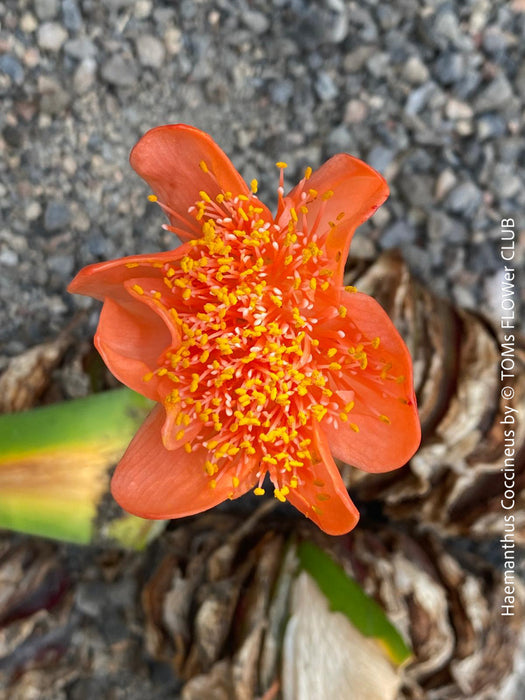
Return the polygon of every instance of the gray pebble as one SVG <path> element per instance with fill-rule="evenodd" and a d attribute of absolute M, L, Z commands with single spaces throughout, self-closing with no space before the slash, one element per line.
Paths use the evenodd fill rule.
<path fill-rule="evenodd" d="M 46 232 L 51 233 L 61 230 L 67 227 L 70 222 L 71 216 L 69 208 L 65 202 L 53 201 L 47 204 L 44 215 L 44 228 Z"/>
<path fill-rule="evenodd" d="M 37 41 L 40 48 L 47 51 L 56 52 L 60 50 L 68 37 L 67 31 L 57 22 L 46 22 L 39 27 L 37 34 Z"/>
<path fill-rule="evenodd" d="M 319 98 L 323 101 L 327 101 L 335 99 L 338 94 L 338 89 L 332 78 L 328 73 L 321 71 L 317 76 L 315 83 L 315 89 Z"/>
<path fill-rule="evenodd" d="M 95 81 L 97 66 L 95 59 L 91 57 L 87 57 L 81 61 L 76 70 L 73 77 L 73 85 L 74 89 L 77 94 L 83 94 L 89 90 Z"/>
<path fill-rule="evenodd" d="M 495 110 L 499 111 L 513 96 L 513 92 L 512 87 L 505 75 L 501 72 L 497 77 L 492 80 L 480 93 L 475 100 L 473 106 L 476 113 L 485 112 L 491 110 Z"/>
<path fill-rule="evenodd" d="M 433 64 L 433 71 L 436 78 L 441 84 L 447 86 L 458 82 L 464 77 L 466 69 L 466 62 L 463 54 L 456 52 L 446 52 L 441 54 Z"/>
<path fill-rule="evenodd" d="M 246 9 L 241 16 L 242 21 L 246 27 L 252 31 L 257 35 L 260 35 L 266 32 L 270 26 L 270 21 L 269 16 L 259 11 Z"/>
<path fill-rule="evenodd" d="M 399 247 L 410 243 L 415 240 L 415 231 L 412 225 L 407 220 L 398 220 L 386 229 L 380 238 L 379 241 L 380 246 L 385 250 Z"/>
<path fill-rule="evenodd" d="M 431 210 L 428 221 L 428 230 L 430 238 L 435 241 L 443 241 L 455 244 L 460 244 L 465 243 L 468 239 L 468 235 L 466 227 L 458 220 L 450 217 L 440 210 Z"/>
<path fill-rule="evenodd" d="M 19 85 L 23 83 L 25 75 L 24 70 L 22 66 L 16 57 L 9 53 L 5 53 L 0 56 L 0 71 L 8 75 L 15 84 Z"/>
<path fill-rule="evenodd" d="M 468 181 L 462 183 L 453 189 L 448 196 L 445 203 L 448 210 L 453 213 L 463 216 L 467 218 L 473 215 L 481 203 L 482 197 L 481 192 L 473 182 Z"/>
<path fill-rule="evenodd" d="M 502 116 L 497 114 L 488 113 L 480 116 L 476 121 L 476 129 L 477 137 L 482 140 L 497 138 L 503 135 L 506 130 L 506 121 Z"/>
<path fill-rule="evenodd" d="M 7 267 L 15 267 L 19 264 L 19 259 L 18 254 L 14 251 L 9 249 L 5 249 L 0 252 L 0 265 L 4 265 Z"/>
<path fill-rule="evenodd" d="M 368 153 L 366 157 L 366 162 L 372 167 L 382 173 L 383 173 L 392 162 L 395 156 L 395 152 L 391 149 L 381 146 L 374 146 Z"/>
<path fill-rule="evenodd" d="M 420 58 L 419 56 L 414 55 L 408 59 L 403 67 L 402 76 L 410 83 L 414 85 L 418 85 L 427 81 L 429 77 L 429 71 L 427 67 Z"/>
<path fill-rule="evenodd" d="M 97 53 L 97 49 L 95 45 L 88 37 L 83 36 L 78 38 L 70 39 L 65 43 L 64 48 L 65 53 L 73 58 L 81 60 L 88 57 L 94 57 Z"/>
<path fill-rule="evenodd" d="M 523 185 L 521 178 L 517 175 L 513 166 L 506 163 L 498 163 L 494 168 L 490 183 L 491 190 L 495 193 L 500 200 L 511 199 L 522 189 Z"/>
<path fill-rule="evenodd" d="M 62 0 L 62 12 L 64 25 L 70 32 L 78 32 L 82 27 L 83 22 L 81 13 L 76 0 Z"/>
<path fill-rule="evenodd" d="M 147 34 L 142 34 L 137 38 L 136 45 L 138 58 L 141 65 L 145 67 L 149 67 L 157 69 L 161 68 L 163 64 L 165 56 L 165 48 L 163 43 L 153 35 Z"/>
<path fill-rule="evenodd" d="M 58 0 L 35 0 L 34 5 L 36 14 L 39 19 L 43 21 L 52 19 L 57 15 L 59 3 Z"/>
<path fill-rule="evenodd" d="M 104 64 L 102 68 L 101 75 L 106 82 L 113 85 L 121 87 L 128 87 L 136 84 L 138 76 L 137 67 L 132 59 L 121 54 L 114 54 Z"/>

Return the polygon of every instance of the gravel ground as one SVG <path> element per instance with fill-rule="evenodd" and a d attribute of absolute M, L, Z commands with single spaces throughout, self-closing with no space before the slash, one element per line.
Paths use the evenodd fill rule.
<path fill-rule="evenodd" d="M 525 143 L 523 138 L 525 91 L 525 0 L 398 0 L 394 4 L 373 0 L 270 0 L 163 0 L 3 0 L 0 13 L 0 371 L 9 357 L 58 334 L 79 308 L 88 310 L 83 331 L 87 337 L 95 331 L 99 307 L 92 300 L 70 297 L 64 289 L 76 271 L 86 264 L 116 257 L 173 247 L 173 237 L 160 229 L 164 217 L 147 199 L 148 190 L 127 164 L 130 148 L 147 129 L 163 123 L 186 122 L 210 132 L 248 180 L 257 176 L 261 198 L 273 204 L 278 175 L 275 161 L 288 161 L 288 183 L 293 186 L 308 164 L 315 168 L 333 154 L 344 150 L 364 159 L 387 177 L 392 197 L 357 234 L 351 251 L 361 258 L 373 258 L 383 249 L 400 248 L 414 272 L 444 296 L 498 318 L 502 269 L 500 254 L 500 219 L 516 220 L 516 268 L 524 266 L 525 238 L 519 236 L 525 210 Z"/>
<path fill-rule="evenodd" d="M 277 177 L 274 161 L 286 159 L 290 186 L 308 164 L 314 168 L 335 152 L 347 151 L 365 159 L 387 177 L 393 192 L 387 204 L 360 230 L 352 252 L 367 258 L 385 248 L 400 247 L 414 271 L 439 291 L 466 306 L 497 314 L 501 268 L 499 253 L 499 221 L 525 210 L 523 118 L 525 95 L 525 3 L 482 0 L 443 3 L 435 0 L 400 0 L 396 3 L 292 0 L 234 0 L 162 2 L 147 0 L 8 0 L 0 5 L 0 215 L 0 297 L 2 301 L 0 339 L 5 357 L 56 335 L 79 306 L 91 308 L 90 332 L 96 324 L 96 304 L 67 295 L 65 285 L 82 265 L 113 257 L 173 246 L 173 236 L 161 232 L 162 215 L 146 198 L 147 188 L 128 166 L 128 152 L 142 133 L 152 126 L 172 122 L 189 122 L 211 133 L 247 178 L 258 177 L 262 199 L 274 202 Z M 523 242 L 514 262 L 524 261 Z"/>

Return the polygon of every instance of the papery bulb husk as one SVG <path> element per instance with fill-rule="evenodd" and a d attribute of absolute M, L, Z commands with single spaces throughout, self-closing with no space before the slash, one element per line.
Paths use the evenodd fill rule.
<path fill-rule="evenodd" d="M 347 660 L 371 648 L 379 655 L 376 667 L 383 698 L 446 700 L 490 698 L 510 679 L 519 632 L 523 621 L 522 594 L 517 579 L 513 579 L 515 601 L 513 617 L 500 616 L 505 594 L 502 576 L 474 555 L 452 555 L 435 535 L 410 532 L 400 527 L 362 522 L 357 530 L 344 537 L 331 538 L 300 521 L 287 521 L 270 516 L 241 523 L 235 516 L 211 514 L 194 520 L 163 537 L 153 572 L 143 592 L 148 654 L 159 660 L 171 662 L 186 682 L 182 694 L 183 700 L 207 698 L 309 700 L 320 697 L 351 697 L 369 699 L 362 682 L 363 695 L 336 695 L 350 683 Z M 303 540 L 311 540 L 330 553 L 383 609 L 413 650 L 413 658 L 403 669 L 391 663 L 376 641 L 347 628 L 331 618 L 342 614 L 329 612 L 300 580 L 295 547 Z M 319 634 L 312 646 L 311 633 Z M 337 645 L 337 654 L 327 651 Z M 293 655 L 300 667 L 290 662 Z"/>
<path fill-rule="evenodd" d="M 350 265 L 346 274 L 346 282 L 375 297 L 387 311 L 406 342 L 413 357 L 415 386 L 423 435 L 420 449 L 404 468 L 383 474 L 370 474 L 354 469 L 347 476 L 347 484 L 358 501 L 379 500 L 384 502 L 386 512 L 395 518 L 412 519 L 431 524 L 443 534 L 484 538 L 500 535 L 503 513 L 513 510 L 515 542 L 525 543 L 525 391 L 525 340 L 515 332 L 513 377 L 504 382 L 515 392 L 513 398 L 506 400 L 501 396 L 500 360 L 502 338 L 495 325 L 478 314 L 460 309 L 441 299 L 411 275 L 407 266 L 396 253 L 387 253 L 369 266 L 362 264 Z M 512 480 L 514 503 L 506 512 L 502 506 L 507 487 L 502 469 L 510 453 L 504 450 L 510 446 L 512 450 L 508 483 Z M 515 418 L 512 427 L 502 423 L 506 409 Z M 510 442 L 503 433 L 508 426 L 514 431 Z"/>

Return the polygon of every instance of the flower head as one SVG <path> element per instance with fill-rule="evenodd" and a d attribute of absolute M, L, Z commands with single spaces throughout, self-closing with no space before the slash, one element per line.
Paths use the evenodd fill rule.
<path fill-rule="evenodd" d="M 332 456 L 367 471 L 382 472 L 402 466 L 419 446 L 420 433 L 408 351 L 383 309 L 371 298 L 343 285 L 344 266 L 353 231 L 384 201 L 389 191 L 382 177 L 362 162 L 344 153 L 333 157 L 315 173 L 308 169 L 299 184 L 285 197 L 283 187 L 284 162 L 277 164 L 281 171 L 277 211 L 275 218 L 258 198 L 256 180 L 247 185 L 218 146 L 203 132 L 185 125 L 169 125 L 150 130 L 132 150 L 131 164 L 156 192 L 149 198 L 159 203 L 171 221 L 166 227 L 185 242 L 173 251 L 130 257 L 84 268 L 70 285 L 70 290 L 104 300 L 96 340 L 101 355 L 116 377 L 133 389 L 159 402 L 118 464 L 112 483 L 113 496 L 126 510 L 147 518 L 181 517 L 196 513 L 251 490 L 262 496 L 265 474 L 269 473 L 277 500 L 290 502 L 329 534 L 349 532 L 359 519 Z"/>

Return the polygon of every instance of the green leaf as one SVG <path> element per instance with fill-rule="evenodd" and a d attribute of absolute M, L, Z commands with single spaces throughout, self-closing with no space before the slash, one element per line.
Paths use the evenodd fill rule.
<path fill-rule="evenodd" d="M 0 416 L 0 528 L 4 528 L 84 544 L 91 542 L 97 533 L 95 524 L 99 505 L 109 486 L 109 470 L 119 459 L 153 404 L 139 394 L 123 388 L 28 411 Z"/>
<path fill-rule="evenodd" d="M 348 576 L 343 569 L 327 554 L 313 543 L 306 541 L 299 544 L 298 549 L 298 556 L 302 568 L 311 575 L 328 600 L 331 610 L 343 613 L 358 630 L 366 637 L 373 638 L 384 647 L 388 655 L 395 664 L 400 665 L 406 661 L 411 655 L 411 651 L 398 631 L 387 618 L 382 608 L 371 598 L 365 593 L 356 581 Z"/>

